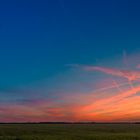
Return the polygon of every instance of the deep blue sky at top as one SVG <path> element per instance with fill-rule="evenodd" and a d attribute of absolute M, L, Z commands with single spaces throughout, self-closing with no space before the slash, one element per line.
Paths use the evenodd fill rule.
<path fill-rule="evenodd" d="M 0 88 L 6 88 L 31 83 L 37 80 L 46 79 L 65 71 L 65 64 L 94 64 L 97 59 L 104 59 L 120 54 L 124 50 L 130 53 L 137 50 L 140 45 L 140 2 L 133 0 L 82 0 L 26 0 L 5 0 L 0 2 Z"/>

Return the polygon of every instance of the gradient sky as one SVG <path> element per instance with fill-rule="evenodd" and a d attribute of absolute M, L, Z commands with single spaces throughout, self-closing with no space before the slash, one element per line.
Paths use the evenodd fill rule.
<path fill-rule="evenodd" d="M 140 2 L 136 0 L 53 0 L 5 0 L 0 2 L 0 122 L 47 121 L 140 121 L 140 52 Z"/>

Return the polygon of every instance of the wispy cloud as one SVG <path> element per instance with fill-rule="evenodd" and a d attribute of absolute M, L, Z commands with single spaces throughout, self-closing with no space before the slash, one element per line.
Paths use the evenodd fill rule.
<path fill-rule="evenodd" d="M 81 121 L 85 120 L 98 121 L 109 121 L 116 120 L 120 118 L 122 118 L 125 120 L 133 119 L 134 115 L 132 114 L 135 114 L 135 116 L 140 117 L 140 107 L 139 103 L 140 97 L 134 95 L 138 92 L 140 92 L 140 86 L 136 86 L 132 89 L 128 89 L 122 92 L 118 92 L 114 95 L 110 95 L 112 96 L 108 97 L 105 95 L 109 93 L 104 93 L 105 96 L 99 97 L 101 98 L 96 98 L 97 94 L 101 94 L 100 91 L 96 91 L 96 90 L 90 93 L 80 94 L 81 93 L 70 94 L 72 95 L 62 94 L 58 95 L 57 100 L 56 102 L 56 99 L 27 99 L 19 100 L 14 103 L 5 104 L 1 104 L 0 108 L 0 112 L 1 116 L 0 121 Z M 130 117 L 129 117 L 125 114 L 129 114 Z"/>
<path fill-rule="evenodd" d="M 140 80 L 140 71 L 136 71 L 128 70 L 120 69 L 108 68 L 104 67 L 92 66 L 83 66 L 83 70 L 84 69 L 88 71 L 99 71 L 110 75 L 117 76 L 119 77 L 128 79 L 129 81 L 136 80 Z"/>
<path fill-rule="evenodd" d="M 25 88 L 18 90 L 8 90 L 8 94 L 12 93 L 11 95 L 20 95 L 17 97 L 23 96 L 20 98 L 12 98 L 12 101 L 2 102 L 0 104 L 0 121 L 10 122 L 17 121 L 78 121 L 118 121 L 123 120 L 127 121 L 132 120 L 139 120 L 140 116 L 140 106 L 139 102 L 140 100 L 140 96 L 137 94 L 140 93 L 140 86 L 139 82 L 140 76 L 140 71 L 131 70 L 127 69 L 116 68 L 112 68 L 88 65 L 71 64 L 66 66 L 74 68 L 78 68 L 78 74 L 82 69 L 82 72 L 87 73 L 92 73 L 92 75 L 97 74 L 102 75 L 99 80 L 96 78 L 92 80 L 92 83 L 86 83 L 89 79 L 87 78 L 86 80 L 81 78 L 84 81 L 81 86 L 80 79 L 77 85 L 73 84 L 71 84 L 70 88 L 60 87 L 55 88 L 50 92 L 45 86 L 37 88 Z M 76 87 L 79 83 L 81 90 L 84 87 L 88 87 L 88 84 L 90 84 L 90 90 L 84 90 L 80 91 L 70 90 Z M 80 77 L 82 77 L 82 74 L 80 72 Z M 63 83 L 67 81 L 65 77 L 64 79 L 65 81 Z M 15 92 L 17 94 L 12 94 Z M 60 89 L 63 88 L 63 90 Z"/>

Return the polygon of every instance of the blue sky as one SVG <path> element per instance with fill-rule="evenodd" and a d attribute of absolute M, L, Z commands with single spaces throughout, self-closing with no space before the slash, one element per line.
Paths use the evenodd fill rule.
<path fill-rule="evenodd" d="M 139 36 L 140 38 L 140 7 L 139 9 L 140 2 L 137 0 L 75 0 L 27 0 L 14 0 L 12 1 L 6 0 L 0 2 L 0 70 L 0 86 L 1 98 L 6 98 L 11 99 L 13 91 L 24 90 L 21 88 L 36 88 L 41 86 L 45 88 L 47 96 L 50 96 L 48 91 L 59 90 L 67 90 L 71 91 L 71 89 L 78 91 L 87 91 L 87 86 L 76 88 L 76 87 L 85 80 L 89 84 L 93 78 L 98 76 L 77 71 L 66 66 L 70 64 L 113 66 L 119 66 L 124 52 L 125 52 L 127 56 L 132 55 L 139 51 L 140 41 Z M 21 91 L 18 95 L 20 97 L 25 97 Z"/>
<path fill-rule="evenodd" d="M 120 53 L 124 50 L 130 52 L 138 49 L 139 41 L 139 29 L 140 31 L 139 22 L 139 1 L 134 2 L 125 0 L 121 1 L 109 0 L 105 1 L 101 0 L 97 1 L 84 0 L 80 1 L 79 0 L 73 1 L 57 0 L 49 1 L 51 0 L 32 1 L 4 1 L 0 3 L 1 30 L 0 35 L 0 40 L 1 44 L 0 49 L 1 67 L 1 82 L 2 86 L 10 85 L 8 81 L 14 84 L 31 81 L 53 75 L 57 74 L 61 69 L 63 72 L 63 67 L 65 64 L 82 63 L 94 64 L 97 59 L 103 59 Z M 14 77 L 15 81 L 12 81 Z"/>

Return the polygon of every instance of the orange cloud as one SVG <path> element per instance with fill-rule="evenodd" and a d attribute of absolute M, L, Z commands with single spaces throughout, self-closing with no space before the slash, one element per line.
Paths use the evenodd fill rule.
<path fill-rule="evenodd" d="M 105 96 L 102 98 L 95 99 L 94 96 L 95 98 L 94 92 L 89 94 L 81 96 L 78 94 L 74 102 L 66 102 L 62 100 L 73 100 L 69 98 L 70 96 L 62 98 L 60 102 L 44 100 L 34 101 L 29 101 L 30 103 L 26 102 L 23 104 L 19 104 L 1 105 L 0 110 L 0 114 L 2 114 L 0 121 L 110 121 L 125 120 L 129 120 L 133 119 L 137 120 L 140 116 L 140 106 L 139 102 L 140 100 L 140 96 L 136 95 L 136 93 L 140 92 L 140 86 L 137 86 L 132 89 L 124 90 L 126 91 L 120 92 L 118 91 L 115 95 L 108 97 Z M 82 100 L 85 100 L 85 104 L 81 104 Z M 62 94 L 61 97 L 63 96 Z"/>

